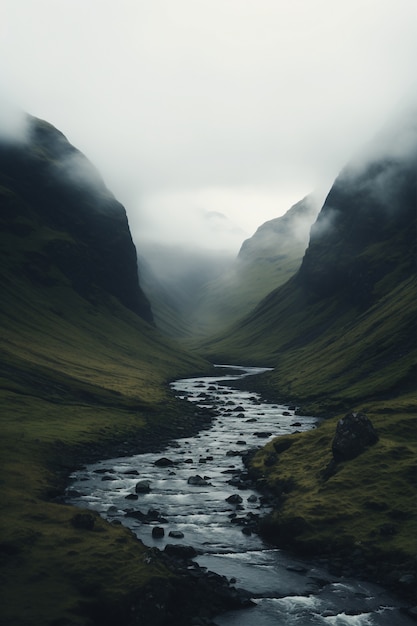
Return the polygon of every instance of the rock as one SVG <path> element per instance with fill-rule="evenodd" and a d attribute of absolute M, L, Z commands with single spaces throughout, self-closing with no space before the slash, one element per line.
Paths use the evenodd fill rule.
<path fill-rule="evenodd" d="M 267 438 L 271 436 L 272 434 L 271 432 L 263 431 L 256 431 L 258 432 L 254 432 L 253 435 L 259 438 Z"/>
<path fill-rule="evenodd" d="M 225 499 L 230 504 L 238 504 L 242 503 L 243 499 L 242 498 L 239 494 L 234 494 Z"/>
<path fill-rule="evenodd" d="M 125 510 L 125 515 L 128 517 L 132 517 L 141 521 L 143 521 L 146 519 L 146 515 L 142 512 L 139 510 Z"/>
<path fill-rule="evenodd" d="M 167 544 L 165 547 L 164 552 L 173 558 L 185 560 L 193 558 L 197 556 L 197 552 L 194 547 L 180 544 Z"/>
<path fill-rule="evenodd" d="M 142 480 L 137 483 L 135 489 L 136 493 L 149 493 L 150 491 L 150 487 L 151 481 L 147 480 Z"/>
<path fill-rule="evenodd" d="M 342 419 L 337 424 L 335 436 L 332 443 L 332 451 L 334 459 L 337 462 L 353 459 L 360 454 L 369 446 L 375 444 L 378 440 L 378 436 L 370 420 L 364 413 L 359 412 L 357 413 L 349 413 Z"/>
<path fill-rule="evenodd" d="M 136 494 L 127 494 L 129 495 L 125 496 L 125 499 L 130 500 L 136 500 L 138 499 L 138 495 Z"/>
<path fill-rule="evenodd" d="M 159 521 L 164 518 L 161 517 L 161 512 L 157 509 L 149 509 L 146 515 L 146 518 L 150 521 Z"/>
<path fill-rule="evenodd" d="M 139 475 L 139 472 L 136 470 L 130 470 L 123 472 L 124 475 L 128 475 L 137 476 Z"/>
<path fill-rule="evenodd" d="M 184 538 L 184 533 L 180 531 L 170 531 L 169 533 L 169 537 L 176 538 L 176 539 L 180 539 Z"/>
<path fill-rule="evenodd" d="M 156 526 L 152 528 L 152 537 L 155 538 L 160 538 L 164 537 L 165 533 L 164 527 Z"/>
<path fill-rule="evenodd" d="M 209 484 L 208 481 L 199 475 L 193 475 L 195 476 L 190 476 L 187 481 L 187 483 L 191 485 L 202 486 L 206 486 Z"/>
<path fill-rule="evenodd" d="M 257 502 L 258 499 L 256 495 L 252 494 L 252 495 L 248 497 L 247 501 L 251 503 L 253 503 Z"/>
<path fill-rule="evenodd" d="M 162 457 L 154 462 L 154 465 L 160 467 L 170 467 L 176 464 L 175 463 L 175 462 L 165 457 Z"/>
<path fill-rule="evenodd" d="M 95 518 L 92 514 L 88 513 L 78 513 L 72 517 L 70 521 L 71 524 L 75 529 L 93 530 L 95 525 Z"/>

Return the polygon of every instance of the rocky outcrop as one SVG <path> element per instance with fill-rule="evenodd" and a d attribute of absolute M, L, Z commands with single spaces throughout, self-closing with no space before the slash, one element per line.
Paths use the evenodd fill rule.
<path fill-rule="evenodd" d="M 336 432 L 332 444 L 332 450 L 334 461 L 338 462 L 350 460 L 356 457 L 370 446 L 375 444 L 378 440 L 378 436 L 369 418 L 364 413 L 358 412 L 348 414 L 337 423 Z"/>

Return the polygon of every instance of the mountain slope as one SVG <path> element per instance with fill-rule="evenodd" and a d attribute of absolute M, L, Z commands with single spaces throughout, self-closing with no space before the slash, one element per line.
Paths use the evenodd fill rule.
<path fill-rule="evenodd" d="M 252 237 L 243 242 L 237 258 L 230 270 L 224 272 L 216 279 L 203 285 L 196 307 L 195 315 L 206 335 L 215 332 L 230 325 L 247 314 L 273 289 L 286 282 L 298 270 L 308 242 L 309 230 L 317 215 L 320 207 L 318 198 L 311 194 L 290 208 L 285 215 L 267 222 L 260 226 Z"/>
<path fill-rule="evenodd" d="M 112 453 L 119 454 L 161 444 L 170 436 L 199 427 L 202 417 L 171 398 L 167 388 L 168 379 L 209 369 L 207 362 L 186 353 L 164 337 L 153 327 L 150 306 L 138 283 L 136 256 L 124 209 L 107 190 L 90 164 L 50 125 L 31 118 L 29 135 L 26 142 L 3 143 L 0 148 L 0 282 L 1 286 L 0 321 L 1 472 L 1 615 L 6 623 L 19 625 L 60 624 L 124 623 L 130 621 L 130 608 L 150 580 L 173 581 L 173 574 L 155 558 L 148 564 L 147 550 L 128 533 L 95 519 L 94 531 L 76 528 L 71 521 L 77 510 L 52 500 L 61 493 L 65 476 L 77 464 Z"/>
<path fill-rule="evenodd" d="M 353 165 L 346 168 L 335 182 L 311 231 L 310 243 L 298 273 L 284 285 L 268 295 L 252 313 L 234 327 L 227 337 L 206 343 L 204 353 L 212 358 L 269 364 L 276 368 L 269 378 L 276 388 L 304 399 L 319 397 L 363 397 L 402 385 L 406 388 L 411 375 L 411 364 L 415 355 L 413 335 L 415 280 L 415 225 L 416 221 L 415 188 L 416 154 L 412 151 L 403 156 L 381 158 L 359 168 Z"/>
<path fill-rule="evenodd" d="M 263 522 L 263 531 L 269 540 L 281 546 L 329 559 L 338 573 L 359 575 L 383 582 L 415 603 L 417 512 L 415 504 L 415 484 L 417 451 L 415 421 L 417 402 L 415 393 L 417 352 L 416 339 L 417 300 L 416 259 L 416 211 L 417 128 L 414 117 L 402 132 L 390 137 L 389 146 L 383 153 L 349 165 L 336 180 L 312 229 L 310 243 L 299 271 L 287 283 L 268 295 L 251 314 L 230 329 L 227 335 L 207 341 L 202 353 L 215 361 L 268 365 L 275 370 L 260 377 L 257 384 L 259 390 L 275 399 L 302 405 L 301 411 L 327 417 L 320 427 L 308 433 L 291 435 L 283 441 L 276 439 L 256 453 L 250 463 L 253 476 L 274 500 L 274 512 Z M 378 442 L 353 459 L 335 464 L 332 455 L 332 443 L 337 423 L 347 412 L 364 411 L 372 421 L 379 437 Z"/>

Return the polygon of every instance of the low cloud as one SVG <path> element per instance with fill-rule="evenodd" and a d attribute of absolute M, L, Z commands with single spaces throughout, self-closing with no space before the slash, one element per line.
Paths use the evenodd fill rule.
<path fill-rule="evenodd" d="M 2 95 L 0 95 L 0 142 L 15 142 L 22 143 L 27 140 L 29 132 L 29 125 L 28 116 L 9 101 Z"/>

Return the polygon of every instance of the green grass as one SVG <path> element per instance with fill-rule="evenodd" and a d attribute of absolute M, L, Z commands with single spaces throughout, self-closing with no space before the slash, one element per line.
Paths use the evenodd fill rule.
<path fill-rule="evenodd" d="M 417 515 L 415 496 L 415 487 L 417 448 L 414 413 L 393 411 L 389 404 L 375 403 L 364 408 L 379 434 L 379 442 L 354 459 L 338 464 L 337 472 L 326 479 L 323 473 L 332 457 L 331 449 L 337 418 L 325 421 L 314 431 L 284 437 L 293 444 L 277 455 L 273 443 L 281 442 L 282 438 L 275 439 L 258 452 L 251 463 L 257 475 L 265 478 L 272 491 L 281 497 L 281 505 L 266 523 L 267 535 L 279 544 L 285 544 L 312 553 L 336 557 L 342 552 L 347 556 L 358 547 L 367 554 L 368 563 L 379 569 L 381 576 L 388 566 L 414 571 L 417 546 Z M 385 525 L 392 527 L 394 533 L 384 534 Z"/>
<path fill-rule="evenodd" d="M 130 597 L 156 578 L 163 582 L 173 575 L 139 542 L 125 529 L 112 526 L 98 519 L 93 531 L 74 529 L 70 522 L 77 509 L 52 502 L 54 497 L 62 491 L 65 477 L 74 466 L 91 458 L 103 457 L 113 450 L 140 448 L 146 442 L 160 443 L 166 438 L 193 426 L 196 419 L 189 409 L 171 397 L 167 384 L 169 380 L 193 373 L 211 371 L 210 365 L 198 357 L 188 354 L 114 299 L 97 291 L 94 304 L 78 296 L 55 267 L 47 268 L 37 281 L 26 275 L 25 259 L 28 252 L 41 251 L 45 241 L 62 235 L 46 230 L 36 237 L 1 241 L 1 270 L 2 300 L 0 314 L 0 407 L 0 488 L 1 492 L 0 549 L 0 603 L 3 620 L 11 626 L 72 625 L 86 626 L 95 623 L 120 622 L 126 617 Z"/>
<path fill-rule="evenodd" d="M 363 557 L 362 574 L 375 580 L 380 578 L 399 592 L 412 596 L 415 589 L 407 589 L 397 582 L 403 573 L 416 574 L 417 525 L 416 480 L 417 439 L 416 434 L 417 398 L 415 393 L 417 352 L 416 337 L 417 301 L 417 284 L 415 273 L 410 270 L 410 250 L 403 247 L 401 235 L 391 230 L 392 240 L 374 244 L 363 251 L 364 272 L 376 278 L 365 304 L 360 298 L 355 302 L 343 288 L 336 288 L 330 293 L 312 293 L 311 284 L 298 275 L 267 296 L 256 309 L 225 332 L 200 343 L 199 352 L 214 361 L 273 367 L 273 371 L 266 373 L 247 383 L 267 397 L 300 406 L 303 413 L 328 418 L 316 431 L 290 436 L 292 446 L 277 455 L 272 442 L 260 450 L 251 462 L 254 472 L 275 495 L 274 513 L 263 523 L 264 534 L 279 545 L 294 548 L 308 554 L 321 555 L 347 562 L 355 552 Z M 372 420 L 380 436 L 377 444 L 352 461 L 339 464 L 337 473 L 327 479 L 322 475 L 332 457 L 331 446 L 337 420 L 348 412 L 362 409 Z M 340 259 L 329 245 L 327 267 Z"/>

